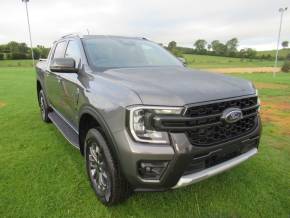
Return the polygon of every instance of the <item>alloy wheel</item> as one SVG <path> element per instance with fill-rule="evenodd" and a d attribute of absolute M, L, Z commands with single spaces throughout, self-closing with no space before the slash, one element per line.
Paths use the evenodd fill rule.
<path fill-rule="evenodd" d="M 104 196 L 108 202 L 111 195 L 111 185 L 108 172 L 107 167 L 102 150 L 101 149 L 96 142 L 91 142 L 89 145 L 88 157 L 89 167 L 89 171 L 91 180 L 96 190 L 96 191 L 100 196 Z"/>
<path fill-rule="evenodd" d="M 40 103 L 41 115 L 44 121 L 45 117 L 45 105 L 43 96 L 40 96 Z"/>

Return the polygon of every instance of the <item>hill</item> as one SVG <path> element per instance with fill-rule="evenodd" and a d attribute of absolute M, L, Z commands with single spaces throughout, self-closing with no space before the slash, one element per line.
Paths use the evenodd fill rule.
<path fill-rule="evenodd" d="M 198 55 L 184 54 L 183 56 L 186 60 L 188 66 L 192 68 L 224 68 L 245 67 L 273 67 L 274 63 L 272 60 L 249 59 L 234 58 L 226 57 L 214 56 L 202 55 Z M 277 65 L 281 66 L 283 62 L 279 61 Z"/>
<path fill-rule="evenodd" d="M 259 56 L 266 55 L 272 55 L 270 56 L 275 57 L 276 53 L 276 50 L 268 50 L 264 51 L 258 51 L 257 55 Z M 289 53 L 290 55 L 290 48 L 286 48 L 288 49 L 280 49 L 279 53 L 279 57 L 283 57 L 284 59 Z"/>

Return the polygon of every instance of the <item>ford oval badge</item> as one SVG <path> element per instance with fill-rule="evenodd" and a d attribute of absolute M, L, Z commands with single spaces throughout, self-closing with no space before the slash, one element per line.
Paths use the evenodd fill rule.
<path fill-rule="evenodd" d="M 243 118 L 243 114 L 241 110 L 242 109 L 236 108 L 229 108 L 225 110 L 224 110 L 222 114 L 221 119 L 227 123 L 234 123 L 242 119 Z"/>

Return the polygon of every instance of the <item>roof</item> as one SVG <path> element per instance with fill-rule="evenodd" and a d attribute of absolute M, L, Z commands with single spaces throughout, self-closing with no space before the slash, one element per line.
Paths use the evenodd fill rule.
<path fill-rule="evenodd" d="M 72 34 L 65 35 L 61 37 L 62 39 L 71 38 L 120 38 L 135 39 L 148 40 L 144 37 L 133 37 L 125 36 L 109 35 L 84 35 L 76 33 L 72 33 Z"/>

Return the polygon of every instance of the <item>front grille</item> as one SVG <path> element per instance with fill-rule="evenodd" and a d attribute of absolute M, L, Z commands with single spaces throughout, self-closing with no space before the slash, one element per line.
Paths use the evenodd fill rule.
<path fill-rule="evenodd" d="M 256 127 L 257 123 L 257 114 L 258 106 L 257 97 L 248 97 L 250 98 L 237 99 L 203 105 L 189 107 L 185 113 L 185 117 L 189 117 L 192 119 L 187 125 L 193 126 L 194 128 L 187 130 L 186 133 L 191 144 L 204 147 L 211 146 L 217 144 L 236 138 L 240 137 L 252 131 Z M 227 123 L 221 121 L 221 116 L 223 111 L 228 108 L 240 108 L 243 112 L 243 118 L 237 122 L 231 124 Z"/>

